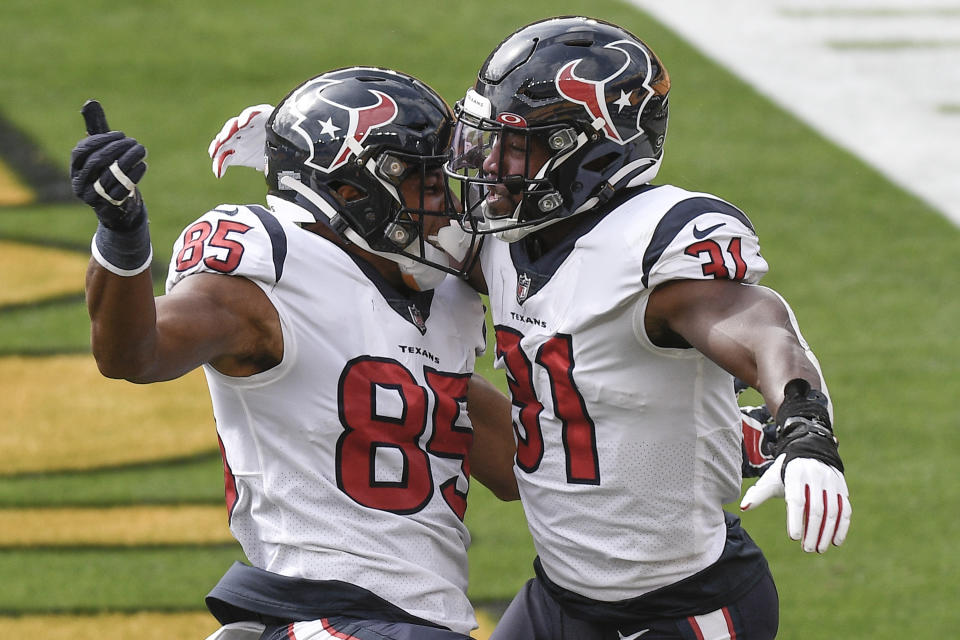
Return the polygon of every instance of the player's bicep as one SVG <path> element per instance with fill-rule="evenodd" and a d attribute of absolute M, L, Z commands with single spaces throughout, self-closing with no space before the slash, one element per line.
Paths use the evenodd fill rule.
<path fill-rule="evenodd" d="M 250 280 L 240 277 L 200 273 L 183 279 L 167 295 L 157 298 L 157 342 L 153 375 L 155 379 L 173 379 L 203 364 L 210 363 L 226 375 L 250 375 L 271 366 L 282 358 L 282 341 L 278 314 L 266 294 Z"/>
<path fill-rule="evenodd" d="M 756 380 L 758 354 L 773 345 L 784 343 L 797 344 L 797 339 L 791 330 L 787 312 L 780 299 L 767 289 L 725 280 L 677 280 L 660 285 L 650 296 L 645 321 L 651 340 L 666 342 L 672 339 L 674 343 L 660 346 L 678 346 L 677 339 L 696 349 L 741 379 L 752 382 Z"/>

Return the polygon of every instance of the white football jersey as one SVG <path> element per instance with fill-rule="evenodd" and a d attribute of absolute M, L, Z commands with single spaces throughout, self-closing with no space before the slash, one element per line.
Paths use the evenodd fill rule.
<path fill-rule="evenodd" d="M 281 363 L 265 372 L 242 378 L 230 377 L 204 366 L 224 459 L 230 528 L 252 565 L 284 576 L 343 581 L 365 588 L 411 614 L 464 633 L 477 626 L 466 594 L 468 532 L 463 523 L 468 479 L 463 466 L 473 435 L 466 409 L 467 384 L 477 356 L 484 349 L 483 310 L 479 296 L 456 278 L 447 278 L 437 289 L 408 298 L 397 295 L 369 265 L 358 263 L 333 243 L 292 223 L 280 220 L 263 207 L 222 205 L 189 225 L 174 246 L 167 284 L 168 291 L 184 278 L 202 272 L 245 277 L 260 286 L 276 308 L 282 325 L 284 353 Z"/>
<path fill-rule="evenodd" d="M 602 218 L 586 219 L 566 244 L 531 262 L 521 242 L 509 244 L 494 239 L 485 243 L 482 261 L 496 333 L 496 365 L 507 370 L 518 440 L 516 472 L 530 531 L 547 576 L 561 587 L 592 599 L 609 602 L 633 598 L 688 577 L 718 560 L 727 533 L 721 506 L 739 497 L 741 473 L 740 420 L 732 376 L 694 349 L 667 349 L 654 346 L 645 334 L 644 313 L 651 289 L 668 280 L 725 278 L 755 284 L 768 269 L 750 222 L 741 211 L 713 196 L 665 186 L 650 188 L 617 205 Z"/>

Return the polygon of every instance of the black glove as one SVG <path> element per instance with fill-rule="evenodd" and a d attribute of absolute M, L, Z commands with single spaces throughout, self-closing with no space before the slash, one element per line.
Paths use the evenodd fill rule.
<path fill-rule="evenodd" d="M 120 130 L 91 135 L 79 141 L 71 153 L 71 185 L 75 195 L 93 208 L 100 222 L 107 228 L 118 231 L 129 231 L 146 221 L 146 214 L 142 199 L 136 185 L 144 176 L 147 166 L 143 161 L 146 155 L 146 149 L 134 139 L 126 136 Z"/>
<path fill-rule="evenodd" d="M 134 139 L 126 136 L 120 131 L 110 131 L 100 104 L 95 101 L 87 101 L 82 110 L 89 136 L 78 141 L 71 154 L 71 187 L 76 196 L 93 208 L 100 223 L 92 247 L 94 258 L 106 268 L 119 275 L 134 275 L 148 267 L 152 255 L 147 222 L 147 212 L 137 185 L 146 172 L 146 149 Z"/>
<path fill-rule="evenodd" d="M 813 458 L 837 469 L 842 473 L 845 469 L 838 453 L 838 444 L 833 432 L 829 415 L 827 398 L 822 392 L 812 389 L 807 380 L 795 379 L 787 383 L 784 390 L 784 399 L 777 412 L 776 421 L 777 425 L 775 451 L 777 455 L 785 452 L 786 456 L 783 466 L 784 473 L 789 462 L 795 458 Z"/>

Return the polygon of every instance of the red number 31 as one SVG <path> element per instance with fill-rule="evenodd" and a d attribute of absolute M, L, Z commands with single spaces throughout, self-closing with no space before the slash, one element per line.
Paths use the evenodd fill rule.
<path fill-rule="evenodd" d="M 685 250 L 685 254 L 696 257 L 705 253 L 709 259 L 702 267 L 703 275 L 721 279 L 731 279 L 739 281 L 743 279 L 746 274 L 747 266 L 742 257 L 741 246 L 741 238 L 735 236 L 728 245 L 727 252 L 733 260 L 735 266 L 735 270 L 732 276 L 724 261 L 724 256 L 720 245 L 712 240 L 705 240 L 691 244 Z"/>

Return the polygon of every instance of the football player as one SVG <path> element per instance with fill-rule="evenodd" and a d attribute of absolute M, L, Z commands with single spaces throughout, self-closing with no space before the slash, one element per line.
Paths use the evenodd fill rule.
<path fill-rule="evenodd" d="M 776 292 L 756 284 L 767 270 L 752 223 L 742 211 L 714 195 L 652 184 L 663 158 L 670 80 L 664 64 L 644 42 L 616 25 L 580 16 L 533 22 L 507 37 L 485 60 L 475 84 L 455 107 L 459 123 L 446 173 L 461 184 L 465 228 L 494 238 L 484 243 L 473 281 L 489 297 L 496 334 L 496 364 L 506 370 L 513 406 L 519 491 L 536 549 L 535 576 L 512 601 L 491 637 L 495 640 L 729 639 L 773 639 L 778 627 L 778 596 L 764 555 L 724 505 L 741 496 L 741 438 L 734 375 L 760 391 L 776 422 L 774 461 L 742 499 L 741 509 L 751 509 L 773 496 L 786 496 L 787 533 L 811 553 L 845 541 L 851 509 L 833 427 L 832 406 L 817 360 L 802 337 L 791 309 Z"/>
<path fill-rule="evenodd" d="M 73 189 L 99 217 L 86 284 L 94 356 L 103 375 L 143 383 L 173 379 L 201 366 L 207 378 L 224 465 L 229 525 L 251 565 L 234 564 L 207 597 L 208 607 L 223 626 L 211 638 L 280 640 L 321 638 L 466 639 L 477 623 L 466 595 L 468 532 L 463 523 L 470 473 L 506 500 L 515 497 L 509 400 L 471 372 L 485 343 L 482 300 L 456 274 L 440 244 L 456 211 L 442 168 L 455 124 L 449 107 L 432 89 L 409 75 L 384 69 L 355 67 L 323 73 L 293 88 L 263 124 L 268 206 L 221 204 L 189 224 L 174 244 L 164 296 L 153 297 L 147 212 L 137 186 L 145 171 L 143 145 L 119 131 L 110 131 L 100 109 L 88 108 L 88 135 L 75 146 L 71 161 Z M 471 240 L 459 232 L 453 241 Z"/>

